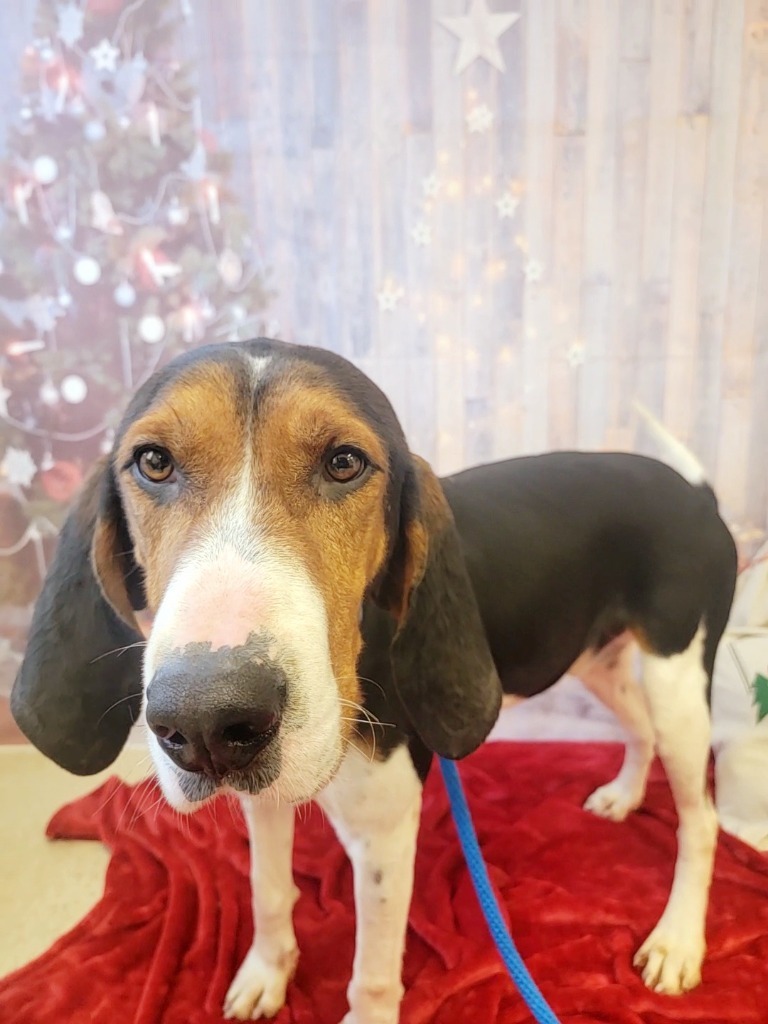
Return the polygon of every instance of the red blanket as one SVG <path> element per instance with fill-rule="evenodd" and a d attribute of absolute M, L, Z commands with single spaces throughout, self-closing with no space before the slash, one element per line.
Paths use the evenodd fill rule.
<path fill-rule="evenodd" d="M 655 766 L 644 808 L 621 825 L 600 820 L 581 810 L 583 799 L 617 769 L 622 753 L 613 745 L 491 743 L 462 764 L 462 773 L 491 876 L 504 902 L 512 932 L 530 969 L 563 1024 L 665 1024 L 669 1022 L 764 1024 L 768 1021 L 768 859 L 721 833 L 708 924 L 709 951 L 700 989 L 680 999 L 648 993 L 631 966 L 632 955 L 661 912 L 670 886 L 675 850 L 675 817 L 663 773 Z M 101 838 L 112 850 L 103 899 L 83 921 L 36 961 L 0 982 L 0 1022 L 7 1024 L 220 1024 L 223 995 L 252 938 L 247 878 L 248 848 L 238 809 L 221 802 L 182 820 L 159 801 L 153 783 L 131 788 L 112 779 L 94 793 L 58 811 L 48 829 L 53 838 Z M 435 766 L 426 786 L 406 959 L 402 1024 L 527 1024 L 531 1018 L 501 966 L 482 921 L 456 839 L 439 773 Z M 298 822 L 294 865 L 301 892 L 295 924 L 303 957 L 278 1024 L 338 1024 L 346 1010 L 345 987 L 350 974 L 354 929 L 351 870 L 329 824 L 313 810 Z"/>

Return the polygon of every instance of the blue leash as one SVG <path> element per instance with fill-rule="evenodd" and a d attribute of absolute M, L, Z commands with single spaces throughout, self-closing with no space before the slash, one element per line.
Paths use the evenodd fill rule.
<path fill-rule="evenodd" d="M 560 1024 L 530 975 L 516 947 L 504 922 L 477 839 L 456 763 L 441 757 L 439 761 L 459 839 L 476 893 L 494 942 L 509 973 L 538 1024 Z"/>

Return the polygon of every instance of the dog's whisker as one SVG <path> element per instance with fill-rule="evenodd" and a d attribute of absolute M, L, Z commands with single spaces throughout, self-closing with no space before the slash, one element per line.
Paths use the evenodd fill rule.
<path fill-rule="evenodd" d="M 130 650 L 146 646 L 148 641 L 144 640 L 141 640 L 125 646 L 112 649 L 99 655 L 91 660 L 90 664 L 94 664 L 112 655 L 120 656 Z"/>
<path fill-rule="evenodd" d="M 134 694 L 132 693 L 120 698 L 108 707 L 102 714 L 97 721 L 97 725 L 99 726 L 108 713 L 123 703 L 135 700 L 139 694 Z"/>

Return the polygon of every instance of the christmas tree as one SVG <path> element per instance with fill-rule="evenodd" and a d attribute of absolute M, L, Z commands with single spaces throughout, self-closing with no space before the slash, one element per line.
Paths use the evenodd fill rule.
<path fill-rule="evenodd" d="M 178 40 L 191 13 L 187 0 L 40 0 L 33 41 L 23 53 L 19 110 L 0 169 L 6 212 L 0 230 L 0 478 L 0 517 L 20 536 L 0 532 L 0 603 L 18 601 L 11 567 L 20 555 L 39 573 L 43 538 L 54 530 L 86 467 L 102 451 L 107 451 L 126 396 L 160 364 L 184 348 L 207 342 L 256 335 L 266 298 L 254 256 L 247 217 L 227 188 L 229 161 L 203 130 L 192 68 L 178 58 Z"/>

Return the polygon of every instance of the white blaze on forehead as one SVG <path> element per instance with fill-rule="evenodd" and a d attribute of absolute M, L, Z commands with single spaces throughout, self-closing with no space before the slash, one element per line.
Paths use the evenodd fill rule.
<path fill-rule="evenodd" d="M 249 361 L 252 374 L 253 384 L 259 383 L 264 374 L 264 372 L 272 360 L 272 355 L 249 355 Z"/>

